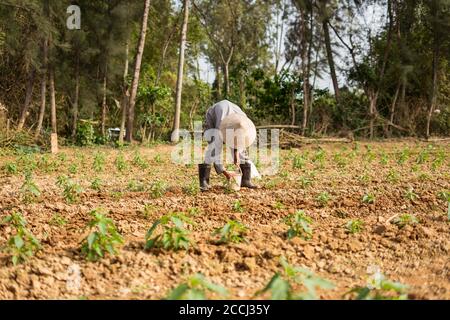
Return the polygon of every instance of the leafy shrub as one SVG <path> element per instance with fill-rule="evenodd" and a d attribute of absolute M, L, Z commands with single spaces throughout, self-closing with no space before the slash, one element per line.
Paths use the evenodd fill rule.
<path fill-rule="evenodd" d="M 117 230 L 112 219 L 108 218 L 98 210 L 93 210 L 88 214 L 92 217 L 87 226 L 91 231 L 87 237 L 83 241 L 81 249 L 82 254 L 90 261 L 96 261 L 105 256 L 105 252 L 111 255 L 118 255 L 117 247 L 123 243 L 123 239 Z"/>
<path fill-rule="evenodd" d="M 189 238 L 189 232 L 184 225 L 185 223 L 192 225 L 192 221 L 182 213 L 170 213 L 155 221 L 151 228 L 148 231 L 145 237 L 146 242 L 145 247 L 146 250 L 153 248 L 162 248 L 166 250 L 176 250 L 183 249 L 187 250 L 192 242 Z M 155 235 L 155 232 L 160 225 L 160 232 Z"/>
<path fill-rule="evenodd" d="M 302 210 L 300 210 L 295 213 L 288 216 L 284 219 L 284 223 L 289 227 L 287 234 L 288 240 L 298 236 L 305 239 L 310 239 L 312 236 L 312 229 L 311 227 L 312 219 L 306 215 L 306 213 Z"/>
<path fill-rule="evenodd" d="M 15 234 L 8 240 L 7 245 L 3 249 L 11 254 L 11 260 L 14 266 L 15 265 L 25 262 L 28 258 L 33 256 L 35 252 L 41 249 L 40 243 L 26 227 L 27 222 L 20 213 L 13 212 L 13 213 L 2 220 L 2 224 L 8 223 L 15 230 Z"/>
<path fill-rule="evenodd" d="M 187 282 L 181 284 L 171 291 L 169 295 L 166 298 L 166 300 L 203 300 L 207 299 L 207 293 L 210 292 L 218 294 L 220 296 L 224 297 L 228 295 L 227 291 L 224 287 L 214 284 L 210 282 L 201 274 L 196 274 L 188 279 Z"/>
<path fill-rule="evenodd" d="M 78 124 L 76 132 L 76 144 L 80 146 L 91 146 L 95 141 L 95 132 L 92 123 L 83 121 Z"/>
<path fill-rule="evenodd" d="M 213 234 L 215 236 L 219 235 L 220 239 L 216 242 L 219 244 L 232 243 L 239 243 L 245 240 L 245 235 L 248 231 L 247 227 L 242 224 L 240 221 L 230 220 L 221 228 L 216 229 Z"/>
<path fill-rule="evenodd" d="M 317 299 L 317 294 L 316 292 L 317 288 L 326 289 L 330 289 L 334 288 L 334 284 L 317 276 L 311 271 L 305 268 L 289 265 L 284 257 L 281 257 L 280 262 L 284 272 L 277 272 L 271 279 L 265 288 L 255 293 L 256 297 L 270 291 L 272 300 L 313 300 Z M 295 292 L 293 288 L 294 285 L 300 285 L 307 290 L 303 292 Z"/>

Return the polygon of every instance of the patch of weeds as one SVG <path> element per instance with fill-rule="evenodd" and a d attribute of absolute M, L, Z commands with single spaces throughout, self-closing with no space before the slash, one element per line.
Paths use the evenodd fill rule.
<path fill-rule="evenodd" d="M 440 191 L 437 195 L 437 197 L 443 201 L 448 202 L 450 202 L 450 191 L 448 191 L 442 190 L 444 191 Z"/>
<path fill-rule="evenodd" d="M 306 189 L 312 185 L 313 181 L 310 177 L 309 177 L 303 176 L 305 177 L 300 177 L 298 180 L 299 185 L 301 189 Z"/>
<path fill-rule="evenodd" d="M 365 194 L 362 199 L 362 202 L 367 204 L 371 204 L 375 203 L 375 198 L 374 194 L 370 193 L 366 194 Z"/>
<path fill-rule="evenodd" d="M 339 152 L 340 153 L 335 153 L 333 156 L 333 161 L 338 167 L 342 168 L 346 166 L 348 162 L 346 156 Z"/>
<path fill-rule="evenodd" d="M 255 297 L 270 291 L 272 300 L 314 300 L 318 299 L 317 294 L 317 289 L 330 289 L 334 288 L 334 284 L 324 279 L 317 276 L 311 271 L 308 269 L 290 265 L 283 256 L 280 260 L 283 271 L 281 272 L 277 272 L 271 279 L 265 288 L 255 293 Z M 293 287 L 300 285 L 307 290 L 303 292 L 296 292 Z"/>
<path fill-rule="evenodd" d="M 421 172 L 418 176 L 418 180 L 421 181 L 427 181 L 431 180 L 431 176 L 424 172 Z"/>
<path fill-rule="evenodd" d="M 248 228 L 240 222 L 233 220 L 229 220 L 223 227 L 219 228 L 214 231 L 213 236 L 220 236 L 220 239 L 215 242 L 218 244 L 239 243 L 245 240 L 245 236 L 248 231 Z"/>
<path fill-rule="evenodd" d="M 157 207 L 155 205 L 151 204 L 145 204 L 142 211 L 141 211 L 143 215 L 145 218 L 146 219 L 150 218 L 151 215 L 156 211 Z"/>
<path fill-rule="evenodd" d="M 148 168 L 148 164 L 146 160 L 142 157 L 138 151 L 137 150 L 134 154 L 133 161 L 132 160 L 133 165 L 142 169 L 146 169 Z"/>
<path fill-rule="evenodd" d="M 101 210 L 97 209 L 90 212 L 91 219 L 88 224 L 87 227 L 90 231 L 89 235 L 83 240 L 81 250 L 82 254 L 90 261 L 96 261 L 104 257 L 106 253 L 108 253 L 113 256 L 117 255 L 119 245 L 123 244 L 123 238 L 118 232 L 112 219 L 106 217 Z"/>
<path fill-rule="evenodd" d="M 280 201 L 276 201 L 273 205 L 273 208 L 278 210 L 282 210 L 285 209 L 285 205 Z"/>
<path fill-rule="evenodd" d="M 345 227 L 348 233 L 353 234 L 361 232 L 363 230 L 364 222 L 358 219 L 354 220 L 352 220 L 348 221 Z"/>
<path fill-rule="evenodd" d="M 361 184 L 366 185 L 370 183 L 372 179 L 370 175 L 367 173 L 365 173 L 359 177 L 358 180 L 359 180 Z"/>
<path fill-rule="evenodd" d="M 70 204 L 75 203 L 79 200 L 80 195 L 83 191 L 83 190 L 79 184 L 75 182 L 71 179 L 66 176 L 62 175 L 57 178 L 57 182 L 56 184 L 63 189 L 63 197 L 65 198 L 66 202 Z"/>
<path fill-rule="evenodd" d="M 226 297 L 228 295 L 228 291 L 223 287 L 219 285 L 210 282 L 201 274 L 196 274 L 188 279 L 186 282 L 179 285 L 170 292 L 166 298 L 166 300 L 206 300 L 208 297 L 208 293 L 212 293 L 217 294 L 222 297 Z"/>
<path fill-rule="evenodd" d="M 411 152 L 410 152 L 409 148 L 405 148 L 399 152 L 397 156 L 397 163 L 401 165 L 402 164 L 403 164 L 409 159 L 410 155 Z"/>
<path fill-rule="evenodd" d="M 372 161 L 376 159 L 376 155 L 372 149 L 372 147 L 368 145 L 366 147 L 366 153 L 364 154 L 364 158 L 367 162 L 371 163 Z"/>
<path fill-rule="evenodd" d="M 18 173 L 18 168 L 16 164 L 12 162 L 9 162 L 5 164 L 2 169 L 3 169 L 3 171 L 10 175 L 13 175 Z"/>
<path fill-rule="evenodd" d="M 400 228 L 403 228 L 408 225 L 413 225 L 419 223 L 419 221 L 414 215 L 410 214 L 404 214 L 397 217 L 393 220 L 392 219 L 392 223 L 396 225 Z"/>
<path fill-rule="evenodd" d="M 397 183 L 399 180 L 399 173 L 395 170 L 394 169 L 390 169 L 387 175 L 387 181 L 391 183 Z"/>
<path fill-rule="evenodd" d="M 189 237 L 190 232 L 185 228 L 185 224 L 193 225 L 193 221 L 182 213 L 170 213 L 156 220 L 145 236 L 145 249 L 147 250 L 153 248 L 162 248 L 166 250 L 176 250 L 183 249 L 187 250 L 192 243 L 191 239 Z M 155 234 L 155 233 L 159 228 L 159 232 Z"/>
<path fill-rule="evenodd" d="M 445 150 L 441 149 L 439 149 L 436 154 L 434 159 L 432 163 L 432 170 L 434 171 L 439 168 L 444 164 L 446 157 L 446 155 Z"/>
<path fill-rule="evenodd" d="M 1 249 L 11 254 L 11 261 L 13 265 L 17 265 L 26 261 L 36 253 L 41 247 L 40 243 L 30 231 L 26 227 L 27 223 L 23 216 L 19 213 L 15 212 L 8 216 L 3 219 L 2 224 L 9 224 L 15 231 L 13 236 L 9 238 L 6 246 Z"/>
<path fill-rule="evenodd" d="M 156 163 L 160 164 L 164 163 L 163 159 L 162 158 L 161 153 L 160 155 L 159 153 L 155 155 L 153 159 Z"/>
<path fill-rule="evenodd" d="M 293 169 L 304 169 L 306 165 L 307 159 L 304 155 L 300 155 L 296 154 L 296 156 L 295 154 L 292 161 L 292 165 Z"/>
<path fill-rule="evenodd" d="M 25 203 L 30 203 L 40 197 L 41 193 L 40 189 L 34 181 L 32 176 L 32 172 L 30 171 L 26 171 L 24 177 L 24 182 L 21 187 L 20 191 L 22 198 Z"/>
<path fill-rule="evenodd" d="M 51 225 L 60 227 L 66 225 L 68 222 L 64 217 L 57 213 L 53 215 L 49 221 L 50 226 Z"/>
<path fill-rule="evenodd" d="M 319 149 L 313 156 L 313 160 L 312 158 L 313 163 L 317 166 L 321 168 L 323 168 L 324 164 L 325 164 L 326 154 L 324 150 L 323 149 Z"/>
<path fill-rule="evenodd" d="M 201 213 L 201 209 L 197 207 L 192 207 L 188 209 L 188 214 L 189 216 L 196 217 L 200 215 Z"/>
<path fill-rule="evenodd" d="M 420 153 L 418 155 L 416 161 L 417 164 L 421 164 L 425 163 L 429 160 L 430 156 L 430 152 L 433 150 L 433 146 L 432 145 L 428 145 L 426 148 L 422 149 Z"/>
<path fill-rule="evenodd" d="M 156 180 L 151 184 L 149 189 L 150 195 L 153 199 L 159 198 L 163 196 L 166 193 L 167 189 L 167 185 L 164 181 L 158 180 Z"/>
<path fill-rule="evenodd" d="M 389 161 L 389 157 L 388 154 L 387 154 L 383 151 L 380 155 L 380 163 L 383 165 L 387 165 Z"/>
<path fill-rule="evenodd" d="M 321 207 L 325 207 L 328 204 L 331 199 L 331 197 L 329 193 L 327 192 L 321 192 L 316 198 L 316 200 Z"/>
<path fill-rule="evenodd" d="M 311 225 L 313 220 L 308 216 L 306 214 L 303 210 L 298 210 L 298 211 L 290 215 L 283 219 L 284 222 L 289 228 L 287 232 L 287 239 L 291 239 L 295 237 L 299 237 L 307 240 L 312 238 L 312 229 Z"/>

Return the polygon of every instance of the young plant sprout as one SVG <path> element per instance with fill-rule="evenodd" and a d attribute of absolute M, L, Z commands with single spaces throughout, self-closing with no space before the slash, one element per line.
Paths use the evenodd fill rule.
<path fill-rule="evenodd" d="M 179 285 L 170 292 L 166 299 L 167 300 L 206 300 L 209 293 L 217 294 L 218 296 L 223 298 L 227 296 L 228 294 L 227 290 L 223 287 L 219 285 L 210 282 L 201 274 L 196 274 L 188 279 L 186 282 Z"/>
<path fill-rule="evenodd" d="M 291 239 L 295 237 L 299 237 L 305 239 L 310 239 L 312 236 L 312 229 L 311 227 L 312 219 L 306 215 L 306 213 L 302 210 L 298 210 L 297 212 L 286 217 L 283 221 L 289 228 L 287 232 L 287 239 Z"/>
<path fill-rule="evenodd" d="M 413 225 L 419 223 L 419 221 L 414 215 L 410 214 L 403 214 L 393 220 L 392 223 L 396 225 L 400 228 L 402 228 L 406 226 L 407 225 Z"/>
<path fill-rule="evenodd" d="M 375 196 L 371 193 L 367 194 L 365 194 L 362 199 L 363 203 L 372 204 L 375 202 Z"/>
<path fill-rule="evenodd" d="M 240 200 L 237 200 L 233 203 L 232 208 L 233 212 L 239 213 L 243 213 L 245 210 L 245 209 L 242 204 Z"/>
<path fill-rule="evenodd" d="M 24 182 L 20 188 L 20 192 L 25 203 L 30 203 L 40 197 L 41 193 L 40 189 L 34 181 L 32 176 L 32 172 L 27 170 L 25 173 L 24 178 Z"/>
<path fill-rule="evenodd" d="M 221 228 L 216 229 L 212 236 L 220 236 L 220 238 L 217 242 L 218 244 L 235 243 L 239 243 L 245 240 L 245 236 L 248 230 L 246 226 L 244 226 L 240 221 L 230 220 Z"/>
<path fill-rule="evenodd" d="M 346 226 L 345 226 L 348 233 L 353 234 L 361 232 L 363 230 L 364 222 L 358 219 L 354 220 L 351 220 L 347 222 Z"/>
<path fill-rule="evenodd" d="M 59 176 L 57 179 L 57 185 L 62 188 L 63 188 L 63 195 L 67 203 L 71 204 L 77 202 L 79 199 L 80 194 L 84 191 L 83 190 L 80 185 L 76 183 L 66 176 L 62 175 L 64 176 Z"/>

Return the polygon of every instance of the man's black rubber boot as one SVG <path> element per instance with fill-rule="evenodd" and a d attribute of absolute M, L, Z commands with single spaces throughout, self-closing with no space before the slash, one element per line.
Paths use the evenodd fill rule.
<path fill-rule="evenodd" d="M 199 175 L 200 189 L 202 192 L 210 190 L 209 189 L 209 184 L 211 168 L 211 165 L 205 164 L 200 164 L 198 165 L 199 169 Z"/>
<path fill-rule="evenodd" d="M 242 173 L 242 178 L 241 187 L 243 187 L 253 189 L 257 189 L 258 187 L 251 182 L 251 164 L 241 164 L 240 166 Z"/>

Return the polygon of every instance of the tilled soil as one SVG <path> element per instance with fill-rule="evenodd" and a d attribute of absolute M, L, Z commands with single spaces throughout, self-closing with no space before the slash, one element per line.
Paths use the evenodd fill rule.
<path fill-rule="evenodd" d="M 41 162 L 35 170 L 34 179 L 43 194 L 34 202 L 26 205 L 21 198 L 22 174 L 7 174 L 4 169 L 0 177 L 0 219 L 14 211 L 24 214 L 30 230 L 42 242 L 42 250 L 22 265 L 13 266 L 7 253 L 0 253 L 0 299 L 160 299 L 191 275 L 200 272 L 211 281 L 227 288 L 231 299 L 248 299 L 265 286 L 275 272 L 280 271 L 279 259 L 283 256 L 293 265 L 306 267 L 335 284 L 335 289 L 318 291 L 321 299 L 341 299 L 352 287 L 366 285 L 369 267 L 377 266 L 387 278 L 409 285 L 409 299 L 450 299 L 450 240 L 447 203 L 437 195 L 450 189 L 449 143 L 434 144 L 429 156 L 422 163 L 416 160 L 427 144 L 409 140 L 388 142 L 306 146 L 302 149 L 281 150 L 282 167 L 277 176 L 264 177 L 259 190 L 242 190 L 238 193 L 224 192 L 222 180 L 212 173 L 213 190 L 191 196 L 184 188 L 197 179 L 196 166 L 175 165 L 170 161 L 171 146 L 136 149 L 149 164 L 149 168 L 144 170 L 132 164 L 134 149 L 123 149 L 128 168 L 120 173 L 114 163 L 119 150 L 105 148 L 89 149 L 68 148 L 62 150 L 67 159 L 49 155 L 49 160 L 58 162 L 55 171 L 47 170 Z M 143 250 L 145 234 L 157 217 L 176 210 L 186 212 L 194 206 L 200 211 L 192 217 L 196 224 L 190 229 L 195 245 L 186 251 Z M 126 241 L 117 257 L 108 256 L 98 262 L 88 262 L 80 254 L 80 244 L 85 236 L 90 211 L 102 207 L 114 221 Z M 287 241 L 283 217 L 302 209 L 312 218 L 313 235 L 311 240 L 296 238 Z M 238 220 L 248 227 L 247 242 L 217 245 L 211 233 L 231 219 Z M 67 204 L 56 181 L 60 174 L 66 174 L 83 187 L 84 191 L 76 204 Z M 146 188 L 156 179 L 166 182 L 170 188 L 164 196 L 154 199 L 149 191 L 130 191 L 128 185 L 135 180 Z M 401 228 L 391 223 L 395 217 L 407 213 L 418 217 L 419 223 Z M 99 151 L 108 155 L 104 172 L 96 173 L 92 167 L 94 154 Z M 364 223 L 362 232 L 350 235 L 344 226 L 351 219 L 361 219 Z M 17 155 L 0 155 L 0 168 L 11 162 L 16 162 L 20 172 L 22 161 Z M 14 232 L 10 226 L 4 224 L 0 229 L 0 245 L 4 245 Z M 300 169 L 293 168 L 292 156 L 306 154 L 306 165 Z M 90 184 L 96 176 L 104 183 L 100 192 L 92 190 Z M 62 226 L 49 223 L 56 213 L 68 222 Z M 442 164 L 433 166 L 438 150 L 445 152 L 446 157 Z M 407 146 L 412 152 L 401 165 L 397 160 Z M 323 165 L 313 160 L 319 149 L 326 153 Z M 331 198 L 323 205 L 316 198 L 325 191 Z M 374 194 L 375 202 L 371 204 L 362 201 L 364 194 Z M 237 199 L 242 204 L 243 212 L 234 212 L 232 206 Z M 405 192 L 411 188 L 417 199 L 406 199 Z M 37 161 L 43 156 L 38 154 L 33 156 Z"/>

